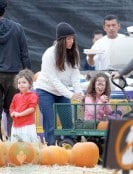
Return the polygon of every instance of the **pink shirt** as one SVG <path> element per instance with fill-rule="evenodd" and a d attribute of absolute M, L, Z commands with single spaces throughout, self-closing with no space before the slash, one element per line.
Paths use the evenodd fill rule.
<path fill-rule="evenodd" d="M 84 120 L 90 120 L 95 118 L 95 108 L 93 98 L 91 96 L 87 96 L 85 99 L 85 104 L 91 104 L 89 105 L 85 105 L 85 113 Z M 110 105 L 103 104 L 104 105 L 96 105 L 96 114 L 97 120 L 101 120 L 105 114 L 106 115 L 107 115 L 111 113 L 112 111 L 112 109 Z M 96 104 L 102 104 L 102 102 L 99 97 L 98 99 L 97 97 L 96 102 Z"/>

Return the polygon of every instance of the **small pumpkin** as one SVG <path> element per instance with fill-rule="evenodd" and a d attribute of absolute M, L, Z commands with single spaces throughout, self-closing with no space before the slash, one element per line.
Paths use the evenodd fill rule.
<path fill-rule="evenodd" d="M 35 143 L 31 143 L 32 146 L 34 151 L 34 156 L 32 162 L 32 164 L 39 164 L 40 156 L 40 152 L 39 145 Z"/>
<path fill-rule="evenodd" d="M 33 163 L 32 162 L 34 158 L 34 152 L 35 154 L 33 146 L 29 143 L 23 142 L 16 142 L 12 144 L 9 149 L 8 154 L 10 163 L 14 165 L 20 165 L 29 163 Z"/>
<path fill-rule="evenodd" d="M 100 121 L 97 126 L 97 129 L 100 130 L 107 130 L 108 126 L 108 121 Z"/>
<path fill-rule="evenodd" d="M 72 150 L 71 149 L 67 149 L 68 157 L 68 164 L 72 164 Z"/>
<path fill-rule="evenodd" d="M 5 143 L 4 143 L 0 141 L 0 167 L 6 166 L 7 162 L 7 149 Z"/>
<path fill-rule="evenodd" d="M 91 142 L 79 142 L 75 144 L 74 143 L 74 147 L 73 145 L 71 152 L 72 152 L 71 156 L 72 154 L 72 164 L 80 167 L 96 167 L 94 166 L 98 163 L 99 155 L 99 149 L 97 145 L 95 143 Z"/>
<path fill-rule="evenodd" d="M 68 164 L 71 164 L 72 162 L 72 150 L 71 152 L 72 146 L 70 144 L 64 143 L 63 142 L 62 146 L 65 150 L 66 148 L 66 150 L 68 154 Z"/>
<path fill-rule="evenodd" d="M 40 150 L 40 164 L 43 165 L 52 165 L 52 155 L 48 147 L 42 147 Z"/>
<path fill-rule="evenodd" d="M 68 164 L 69 156 L 66 149 L 63 148 L 63 147 L 51 145 L 52 146 L 48 146 L 41 149 L 40 156 L 40 164 L 47 165 L 52 165 L 56 164 L 60 165 L 64 165 Z"/>

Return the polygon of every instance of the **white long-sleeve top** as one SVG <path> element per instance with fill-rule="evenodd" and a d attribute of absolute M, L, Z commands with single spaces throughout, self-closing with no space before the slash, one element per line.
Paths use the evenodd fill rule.
<path fill-rule="evenodd" d="M 65 64 L 65 69 L 64 71 L 60 71 L 56 68 L 55 55 L 55 46 L 51 46 L 51 47 L 47 49 L 44 53 L 42 57 L 42 61 L 41 70 L 37 79 L 36 84 L 36 88 L 42 89 L 58 96 L 64 96 L 71 99 L 73 94 L 73 92 L 69 90 L 70 86 L 72 86 L 75 92 L 79 92 L 83 93 L 80 84 L 80 72 L 78 66 L 77 68 L 73 68 L 66 63 Z"/>
<path fill-rule="evenodd" d="M 94 45 L 90 48 L 94 50 L 99 50 L 103 51 L 103 54 L 96 54 L 94 57 L 95 65 L 95 69 L 98 70 L 103 70 L 111 68 L 111 62 L 110 58 L 111 52 L 110 53 L 112 45 L 114 44 L 116 40 L 120 38 L 124 38 L 126 36 L 122 34 L 118 34 L 118 36 L 116 38 L 112 39 L 108 38 L 108 36 L 106 35 L 100 39 L 96 41 Z"/>

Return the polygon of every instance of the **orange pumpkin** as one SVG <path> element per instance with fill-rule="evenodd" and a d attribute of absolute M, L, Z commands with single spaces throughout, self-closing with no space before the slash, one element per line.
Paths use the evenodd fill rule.
<path fill-rule="evenodd" d="M 7 149 L 5 143 L 4 143 L 0 141 L 0 167 L 5 166 L 7 163 Z"/>
<path fill-rule="evenodd" d="M 71 149 L 67 149 L 68 157 L 68 164 L 72 164 L 72 150 Z"/>
<path fill-rule="evenodd" d="M 72 162 L 72 150 L 71 152 L 72 146 L 70 144 L 64 143 L 63 142 L 62 147 L 67 151 L 68 155 L 68 164 L 71 164 Z"/>
<path fill-rule="evenodd" d="M 11 146 L 13 143 L 11 142 L 7 142 L 9 141 L 5 142 L 4 143 L 6 147 L 7 155 L 7 165 L 9 166 L 10 165 L 9 154 L 9 150 Z"/>
<path fill-rule="evenodd" d="M 15 142 L 17 143 L 13 143 L 10 147 L 8 152 L 9 158 L 10 163 L 14 165 L 20 165 L 28 163 L 32 163 L 32 162 L 34 158 L 34 149 L 30 143 L 22 142 Z"/>
<path fill-rule="evenodd" d="M 108 121 L 100 121 L 97 126 L 97 129 L 100 130 L 107 130 L 108 126 Z"/>
<path fill-rule="evenodd" d="M 63 147 L 51 145 L 52 146 L 44 147 L 45 148 L 41 149 L 40 154 L 40 164 L 47 165 L 52 165 L 56 164 L 60 165 L 64 165 L 68 164 L 69 156 L 66 149 L 63 148 Z"/>
<path fill-rule="evenodd" d="M 79 142 L 75 144 L 74 145 L 72 148 L 72 164 L 73 164 L 80 167 L 93 167 L 98 163 L 99 155 L 99 149 L 97 145 L 95 143 L 91 142 Z"/>
<path fill-rule="evenodd" d="M 33 164 L 38 164 L 39 162 L 40 157 L 40 153 L 39 146 L 37 144 L 33 143 L 34 144 L 31 143 L 32 146 L 34 151 L 34 157 L 32 161 Z"/>
<path fill-rule="evenodd" d="M 43 165 L 52 165 L 52 155 L 49 148 L 48 147 L 44 147 L 40 149 L 40 164 Z"/>

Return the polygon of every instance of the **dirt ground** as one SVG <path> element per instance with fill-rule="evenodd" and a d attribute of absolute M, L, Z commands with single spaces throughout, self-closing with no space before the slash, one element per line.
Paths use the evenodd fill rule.
<path fill-rule="evenodd" d="M 9 167 L 0 168 L 0 174 L 116 174 L 115 170 L 104 169 L 100 166 L 98 164 L 96 167 L 92 168 L 79 167 L 69 166 L 71 165 L 65 166 L 58 166 L 56 165 L 52 166 L 36 165 L 21 165 L 23 166 Z"/>

